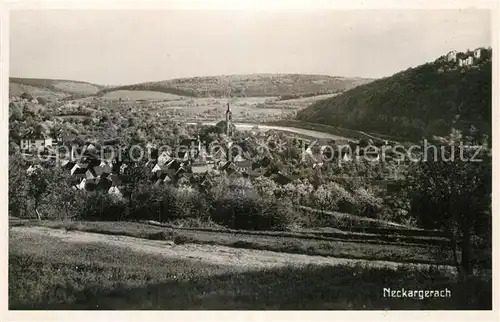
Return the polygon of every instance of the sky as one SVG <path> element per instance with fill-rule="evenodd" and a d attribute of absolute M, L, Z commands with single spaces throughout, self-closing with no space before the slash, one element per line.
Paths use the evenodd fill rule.
<path fill-rule="evenodd" d="M 482 46 L 491 46 L 490 12 L 485 10 L 383 10 L 261 11 L 255 10 L 169 10 L 34 10 L 12 11 L 10 17 L 10 77 L 69 79 L 109 85 L 129 84 L 185 77 L 261 73 L 288 73 L 321 74 L 335 76 L 380 78 L 431 61 L 451 50 L 463 51 Z"/>

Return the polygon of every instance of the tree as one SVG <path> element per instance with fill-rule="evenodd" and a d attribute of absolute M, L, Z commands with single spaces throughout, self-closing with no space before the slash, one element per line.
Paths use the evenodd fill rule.
<path fill-rule="evenodd" d="M 8 193 L 9 195 L 8 199 L 9 215 L 21 217 L 32 216 L 29 211 L 30 203 L 29 187 L 30 185 L 29 179 L 26 173 L 27 164 L 20 155 L 9 155 L 9 179 L 8 181 L 9 189 Z"/>
<path fill-rule="evenodd" d="M 31 101 L 33 100 L 33 96 L 31 94 L 24 92 L 19 96 L 23 99 L 27 99 L 25 100 Z"/>
<path fill-rule="evenodd" d="M 37 97 L 36 100 L 37 98 L 38 103 L 44 106 L 48 105 L 47 104 L 47 100 L 45 98 L 41 97 Z"/>
<path fill-rule="evenodd" d="M 10 104 L 9 102 L 9 121 L 17 120 L 20 121 L 23 119 L 23 109 L 21 105 L 16 103 L 11 102 Z"/>
<path fill-rule="evenodd" d="M 253 185 L 259 194 L 259 195 L 265 199 L 270 199 L 274 197 L 274 194 L 277 189 L 277 184 L 272 179 L 263 176 L 259 177 L 258 177 L 254 180 Z"/>
<path fill-rule="evenodd" d="M 415 165 L 410 171 L 410 175 L 408 181 L 411 210 L 410 211 L 420 225 L 426 228 L 439 229 L 447 231 L 451 238 L 451 244 L 455 265 L 467 290 L 467 283 L 473 272 L 474 264 L 478 259 L 473 252 L 473 238 L 477 237 L 484 241 L 486 246 L 491 248 L 491 206 L 492 178 L 491 155 L 485 143 L 476 147 L 467 147 L 467 143 L 473 145 L 477 143 L 469 137 L 462 137 L 460 132 L 453 132 L 447 139 L 445 144 L 440 146 L 442 155 L 436 159 L 428 159 Z M 478 163 L 470 160 L 479 149 L 475 159 L 482 159 Z"/>
<path fill-rule="evenodd" d="M 46 179 L 47 183 L 43 198 L 40 203 L 40 211 L 45 217 L 61 219 L 71 219 L 80 217 L 83 213 L 87 197 L 85 191 L 71 189 L 71 178 L 68 172 L 60 168 L 46 169 L 43 173 Z"/>
<path fill-rule="evenodd" d="M 333 200 L 331 191 L 327 190 L 324 185 L 320 185 L 312 194 L 312 198 L 314 201 L 314 206 L 317 206 L 321 211 L 330 210 L 332 207 L 332 202 Z"/>
<path fill-rule="evenodd" d="M 149 168 L 142 165 L 136 165 L 130 164 L 125 170 L 125 174 L 123 178 L 124 191 L 124 195 L 131 197 L 135 191 L 137 191 L 138 187 L 148 183 L 149 185 L 150 181 L 151 173 Z"/>

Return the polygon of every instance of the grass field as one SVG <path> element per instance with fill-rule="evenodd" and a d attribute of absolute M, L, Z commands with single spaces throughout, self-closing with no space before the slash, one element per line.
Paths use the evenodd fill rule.
<path fill-rule="evenodd" d="M 14 96 L 19 96 L 23 93 L 29 93 L 35 97 L 42 97 L 49 100 L 57 100 L 69 96 L 69 94 L 45 88 L 22 84 L 10 82 L 9 85 L 9 95 Z"/>
<path fill-rule="evenodd" d="M 418 269 L 404 266 L 396 270 L 387 268 L 373 268 L 361 265 L 317 266 L 313 265 L 256 269 L 244 269 L 223 265 L 214 265 L 187 259 L 177 260 L 162 256 L 136 252 L 103 244 L 76 244 L 45 236 L 18 235 L 11 232 L 9 242 L 9 309 L 121 309 L 125 310 L 142 309 L 353 309 L 361 310 L 380 309 L 454 309 L 458 307 L 459 290 L 453 277 L 434 269 Z M 414 299 L 384 298 L 383 288 L 429 289 L 436 290 L 448 288 L 452 294 L 451 298 Z M 476 280 L 470 288 L 470 308 L 486 309 L 491 307 L 491 294 L 488 282 Z"/>
<path fill-rule="evenodd" d="M 14 84 L 31 86 L 31 89 L 46 90 L 54 92 L 59 92 L 71 95 L 71 94 L 75 94 L 94 95 L 105 87 L 87 82 L 69 80 L 49 79 L 25 78 L 17 78 L 11 77 L 9 81 L 12 87 Z M 34 95 L 31 91 L 30 94 Z"/>
<path fill-rule="evenodd" d="M 112 235 L 118 235 L 149 239 L 159 239 L 210 245 L 219 245 L 237 248 L 263 250 L 299 254 L 327 256 L 351 259 L 378 260 L 405 263 L 417 263 L 447 265 L 451 264 L 451 254 L 448 248 L 442 245 L 442 240 L 431 237 L 422 237 L 405 240 L 403 235 L 396 239 L 381 235 L 356 233 L 352 234 L 338 233 L 332 236 L 331 232 L 327 236 L 299 233 L 266 233 L 227 231 L 216 229 L 211 231 L 200 229 L 176 229 L 140 223 L 126 222 L 90 222 L 86 221 L 74 222 L 46 221 L 40 222 L 32 221 L 18 224 L 41 226 L 52 228 Z"/>

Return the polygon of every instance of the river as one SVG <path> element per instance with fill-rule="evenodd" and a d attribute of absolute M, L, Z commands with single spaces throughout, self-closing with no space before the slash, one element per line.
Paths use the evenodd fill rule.
<path fill-rule="evenodd" d="M 256 125 L 260 131 L 266 131 L 270 130 L 283 131 L 306 136 L 318 139 L 325 139 L 342 140 L 353 141 L 353 139 L 347 138 L 324 132 L 317 131 L 292 127 L 271 125 L 265 125 L 253 123 L 233 123 L 238 130 L 252 130 Z M 218 122 L 199 122 L 203 125 L 214 125 Z M 195 122 L 189 122 L 185 124 L 194 125 L 199 124 Z"/>

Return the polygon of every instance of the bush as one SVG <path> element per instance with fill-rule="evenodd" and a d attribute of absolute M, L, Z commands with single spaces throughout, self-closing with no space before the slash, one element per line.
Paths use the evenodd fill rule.
<path fill-rule="evenodd" d="M 170 190 L 164 187 L 151 186 L 146 184 L 141 184 L 132 193 L 127 209 L 127 217 L 131 219 L 144 220 L 154 220 L 161 221 L 166 219 L 166 217 L 170 217 L 168 210 L 170 209 L 164 209 L 166 204 L 168 207 L 169 201 L 175 200 Z"/>
<path fill-rule="evenodd" d="M 372 217 L 372 218 L 376 217 L 378 213 L 382 210 L 382 199 L 375 197 L 373 193 L 363 188 L 355 189 L 354 196 L 354 202 L 355 200 L 354 209 L 354 213 L 361 216 Z"/>
<path fill-rule="evenodd" d="M 44 106 L 48 105 L 47 104 L 47 100 L 45 98 L 41 97 L 37 97 L 36 100 L 37 98 L 38 103 Z"/>
<path fill-rule="evenodd" d="M 258 197 L 251 197 L 243 195 L 233 196 L 230 195 L 216 201 L 211 216 L 213 221 L 224 226 L 234 229 L 257 230 L 271 230 L 275 229 L 279 230 L 285 228 L 292 222 L 287 207 L 276 202 L 266 201 Z"/>
<path fill-rule="evenodd" d="M 24 92 L 19 96 L 23 99 L 27 99 L 25 100 L 31 101 L 33 100 L 33 96 L 31 94 Z"/>
<path fill-rule="evenodd" d="M 96 191 L 94 192 L 88 192 L 87 198 L 82 212 L 80 215 L 80 219 L 87 220 L 121 220 L 125 218 L 126 205 L 125 201 L 113 195 L 107 193 L 107 192 Z"/>
<path fill-rule="evenodd" d="M 189 189 L 179 189 L 167 186 L 153 186 L 147 183 L 141 185 L 133 191 L 127 209 L 127 217 L 132 219 L 141 220 L 146 220 L 167 221 L 182 218 L 203 218 L 208 217 L 208 213 L 209 206 L 205 198 L 199 192 Z"/>

